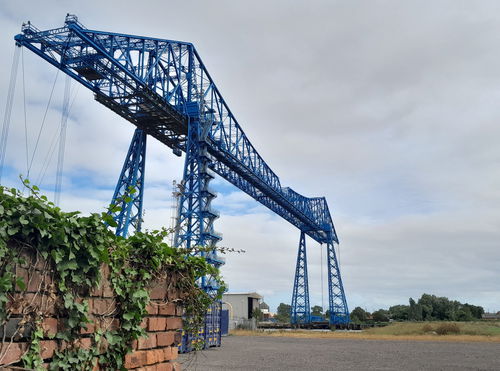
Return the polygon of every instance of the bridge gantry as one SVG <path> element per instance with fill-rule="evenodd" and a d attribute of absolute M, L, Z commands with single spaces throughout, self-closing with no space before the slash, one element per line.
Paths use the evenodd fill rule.
<path fill-rule="evenodd" d="M 146 152 L 146 137 L 150 135 L 172 149 L 175 155 L 186 154 L 175 239 L 175 245 L 182 247 L 209 246 L 203 254 L 213 264 L 219 266 L 224 262 L 216 255 L 215 244 L 222 238 L 212 227 L 219 214 L 210 207 L 215 194 L 208 185 L 216 173 L 301 230 L 292 302 L 292 320 L 297 324 L 310 323 L 310 316 L 305 239 L 307 235 L 327 248 L 330 324 L 344 324 L 349 322 L 349 314 L 334 245 L 339 243 L 325 197 L 308 198 L 281 184 L 278 176 L 273 172 L 248 139 L 217 87 L 192 43 L 86 29 L 74 15 L 68 15 L 63 27 L 41 31 L 28 22 L 22 26 L 22 33 L 15 36 L 16 45 L 24 46 L 92 91 L 96 100 L 133 124 L 137 127 L 124 163 L 112 201 L 123 204 L 121 210 L 113 215 L 118 224 L 116 233 L 125 236 L 131 231 L 141 229 Z M 212 313 L 211 324 L 205 329 L 209 346 L 220 344 L 216 314 Z M 217 289 L 209 279 L 202 281 L 203 288 L 209 292 Z"/>

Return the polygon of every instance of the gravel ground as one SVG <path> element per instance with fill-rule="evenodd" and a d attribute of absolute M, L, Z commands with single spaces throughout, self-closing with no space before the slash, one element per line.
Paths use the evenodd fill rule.
<path fill-rule="evenodd" d="M 223 338 L 222 348 L 214 348 L 194 354 L 184 354 L 179 357 L 183 370 L 190 371 L 258 370 L 416 370 L 500 370 L 500 343 L 468 343 L 405 341 L 391 341 L 369 340 L 297 338 L 254 336 L 230 336 Z"/>

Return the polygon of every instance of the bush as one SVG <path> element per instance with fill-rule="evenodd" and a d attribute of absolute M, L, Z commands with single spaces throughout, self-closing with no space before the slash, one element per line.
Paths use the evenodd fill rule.
<path fill-rule="evenodd" d="M 422 328 L 422 332 L 426 333 L 433 332 L 434 330 L 434 328 L 429 324 L 425 324 Z"/>
<path fill-rule="evenodd" d="M 438 335 L 458 334 L 460 334 L 461 331 L 459 326 L 455 323 L 442 323 L 435 330 Z"/>

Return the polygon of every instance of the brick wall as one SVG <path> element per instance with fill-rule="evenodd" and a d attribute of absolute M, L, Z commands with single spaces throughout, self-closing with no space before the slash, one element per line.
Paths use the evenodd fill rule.
<path fill-rule="evenodd" d="M 55 340 L 51 337 L 64 327 L 65 320 L 60 315 L 61 299 L 57 297 L 53 271 L 49 263 L 33 254 L 25 254 L 27 263 L 25 265 L 16 267 L 16 276 L 23 277 L 27 289 L 22 292 L 18 286 L 15 292 L 11 295 L 7 307 L 11 313 L 9 320 L 0 330 L 0 367 L 8 365 L 23 366 L 19 361 L 27 349 L 32 327 L 29 321 L 34 318 L 42 318 L 44 338 L 41 342 L 41 355 L 47 367 L 56 351 L 65 349 L 68 344 L 60 340 Z M 178 354 L 177 347 L 181 339 L 179 330 L 182 325 L 182 309 L 174 304 L 179 295 L 174 289 L 168 289 L 168 282 L 154 284 L 150 289 L 151 301 L 147 308 L 148 314 L 141 325 L 147 330 L 147 337 L 134 341 L 132 345 L 133 352 L 127 355 L 124 360 L 126 369 L 151 370 L 180 370 L 179 364 L 175 362 Z M 116 318 L 115 302 L 109 280 L 109 271 L 107 266 L 103 266 L 101 284 L 79 300 L 87 299 L 92 321 L 77 340 L 76 345 L 83 348 L 89 348 L 92 343 L 92 333 L 98 329 L 113 329 L 120 325 Z M 102 344 L 100 353 L 106 352 L 106 345 Z"/>

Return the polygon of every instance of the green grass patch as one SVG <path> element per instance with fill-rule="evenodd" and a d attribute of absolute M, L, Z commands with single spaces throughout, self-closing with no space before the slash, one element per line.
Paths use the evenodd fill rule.
<path fill-rule="evenodd" d="M 500 336 L 500 321 L 490 322 L 439 322 L 403 322 L 393 323 L 385 327 L 371 328 L 365 331 L 367 334 L 378 335 L 407 336 L 416 335 L 428 335 L 432 334 L 443 335 L 462 335 L 485 336 Z"/>

